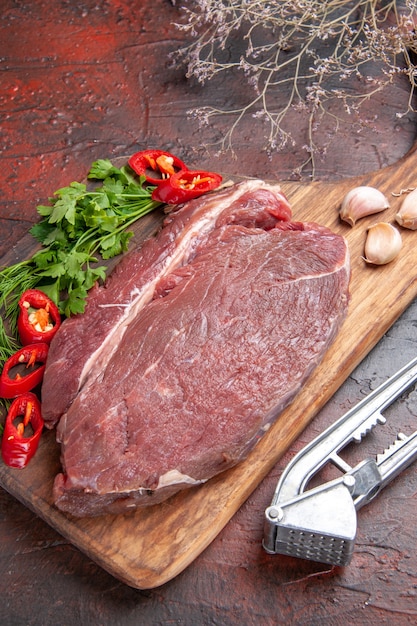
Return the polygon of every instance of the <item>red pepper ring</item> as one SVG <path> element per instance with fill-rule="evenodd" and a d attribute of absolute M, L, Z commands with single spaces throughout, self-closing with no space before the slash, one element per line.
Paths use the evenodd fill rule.
<path fill-rule="evenodd" d="M 55 303 L 40 290 L 34 289 L 29 289 L 23 293 L 19 300 L 18 305 L 20 309 L 20 313 L 17 322 L 17 327 L 22 345 L 26 345 L 40 342 L 49 344 L 56 333 L 61 323 L 61 318 L 58 308 Z M 34 318 L 32 321 L 31 308 Z"/>
<path fill-rule="evenodd" d="M 23 393 L 30 391 L 40 384 L 43 378 L 49 347 L 46 343 L 38 343 L 25 346 L 7 359 L 0 377 L 0 398 L 14 398 Z M 11 378 L 10 373 L 12 369 L 21 364 L 26 364 L 25 369 L 33 368 L 29 373 Z M 41 364 L 35 368 L 35 364 Z"/>
<path fill-rule="evenodd" d="M 172 176 L 175 172 L 188 169 L 186 165 L 177 157 L 171 153 L 160 150 L 144 150 L 134 154 L 129 158 L 128 163 L 132 170 L 140 176 L 144 176 L 147 182 L 152 185 L 159 185 L 162 181 L 167 179 Z M 156 174 L 155 176 L 152 172 Z"/>
<path fill-rule="evenodd" d="M 152 199 L 158 201 L 168 204 L 179 204 L 200 196 L 207 192 L 215 189 L 221 185 L 222 177 L 218 174 L 213 172 L 186 170 L 181 170 L 162 182 L 152 193 Z"/>
<path fill-rule="evenodd" d="M 20 396 L 13 401 L 10 407 L 7 415 L 2 438 L 1 451 L 4 462 L 10 467 L 21 468 L 25 467 L 35 453 L 38 447 L 40 438 L 44 425 L 44 421 L 41 414 L 41 406 L 39 401 L 35 394 L 29 392 Z M 30 424 L 34 433 L 28 437 L 24 437 L 24 430 Z M 22 420 L 15 426 L 14 421 L 21 416 Z"/>

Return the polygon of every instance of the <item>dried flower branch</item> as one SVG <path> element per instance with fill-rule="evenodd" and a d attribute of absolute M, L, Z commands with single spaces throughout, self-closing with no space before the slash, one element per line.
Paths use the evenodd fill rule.
<path fill-rule="evenodd" d="M 305 148 L 308 155 L 299 172 L 309 163 L 314 174 L 314 160 L 317 149 L 313 140 L 322 117 L 334 115 L 328 104 L 335 99 L 342 100 L 346 114 L 358 114 L 361 104 L 390 85 L 397 75 L 407 76 L 410 87 L 407 111 L 398 111 L 398 117 L 413 111 L 417 80 L 417 68 L 413 55 L 417 54 L 417 39 L 415 30 L 417 23 L 416 0 L 393 1 L 359 0 L 287 0 L 277 1 L 255 0 L 191 0 L 180 3 L 184 19 L 175 26 L 191 36 L 192 41 L 176 52 L 176 57 L 187 64 L 187 76 L 196 78 L 202 85 L 224 72 L 238 71 L 243 74 L 253 92 L 248 102 L 226 110 L 209 105 L 189 111 L 203 126 L 222 114 L 232 115 L 233 122 L 219 142 L 219 152 L 233 151 L 233 138 L 241 121 L 249 114 L 266 124 L 265 148 L 269 154 L 282 150 L 294 141 L 284 122 L 289 111 L 304 111 L 308 119 L 308 138 Z M 276 109 L 274 94 L 284 88 L 289 93 L 288 100 L 282 108 Z M 361 90 L 352 89 L 351 80 L 361 81 Z M 372 70 L 376 61 L 380 64 L 378 75 Z M 333 120 L 337 127 L 338 120 L 336 115 Z M 324 56 L 319 50 L 328 52 Z"/>

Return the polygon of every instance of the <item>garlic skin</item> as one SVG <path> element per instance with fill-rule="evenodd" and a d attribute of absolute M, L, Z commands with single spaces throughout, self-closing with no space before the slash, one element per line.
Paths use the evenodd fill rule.
<path fill-rule="evenodd" d="M 358 219 L 373 214 L 381 212 L 390 207 L 389 201 L 382 192 L 375 188 L 367 186 L 359 186 L 350 190 L 345 196 L 342 202 L 339 215 L 342 220 L 347 222 L 353 227 Z"/>
<path fill-rule="evenodd" d="M 378 265 L 383 265 L 392 261 L 399 253 L 402 247 L 402 240 L 401 235 L 396 227 L 388 223 L 381 222 L 369 227 L 365 244 L 365 255 L 364 260 L 368 263 Z"/>
<path fill-rule="evenodd" d="M 396 222 L 401 226 L 408 229 L 415 230 L 417 229 L 417 188 L 407 194 L 402 203 L 399 211 L 395 217 Z"/>

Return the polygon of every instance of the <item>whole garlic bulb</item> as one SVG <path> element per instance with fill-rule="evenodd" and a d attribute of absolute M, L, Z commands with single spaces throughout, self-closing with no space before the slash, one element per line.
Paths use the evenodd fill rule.
<path fill-rule="evenodd" d="M 392 224 L 381 222 L 369 227 L 365 244 L 365 255 L 364 260 L 368 263 L 379 265 L 383 265 L 392 261 L 400 252 L 402 245 L 402 240 L 400 232 Z"/>
<path fill-rule="evenodd" d="M 417 188 L 416 188 L 406 195 L 401 205 L 399 212 L 396 214 L 395 219 L 399 225 L 405 228 L 413 230 L 417 230 Z"/>
<path fill-rule="evenodd" d="M 363 217 L 380 212 L 390 207 L 389 201 L 381 191 L 373 187 L 365 186 L 359 186 L 350 190 L 345 196 L 342 202 L 339 215 L 342 220 L 347 222 L 353 227 L 357 220 Z"/>

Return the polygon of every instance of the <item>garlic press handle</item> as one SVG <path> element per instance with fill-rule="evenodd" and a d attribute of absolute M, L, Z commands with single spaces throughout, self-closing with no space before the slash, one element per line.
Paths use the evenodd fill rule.
<path fill-rule="evenodd" d="M 395 442 L 383 453 L 378 455 L 375 462 L 370 459 L 366 462 L 369 464 L 374 464 L 377 469 L 374 473 L 378 472 L 380 478 L 378 486 L 376 479 L 374 487 L 370 484 L 368 491 L 364 485 L 355 487 L 358 494 L 355 498 L 355 491 L 351 492 L 355 502 L 355 506 L 357 510 L 371 500 L 386 486 L 404 470 L 415 461 L 417 460 L 417 430 L 409 436 L 399 433 Z M 354 469 L 351 474 L 356 474 Z"/>
<path fill-rule="evenodd" d="M 356 482 L 347 477 L 335 480 L 308 491 L 291 501 L 284 503 L 280 506 L 272 505 L 265 510 L 263 546 L 266 552 L 273 554 L 280 554 L 337 565 L 345 565 L 350 561 L 354 547 L 357 525 L 356 512 L 351 493 L 352 487 Z"/>
<path fill-rule="evenodd" d="M 375 460 L 367 459 L 355 466 L 350 472 L 339 478 L 302 493 L 292 500 L 272 505 L 265 510 L 265 517 L 263 547 L 269 554 L 283 554 L 345 567 L 350 562 L 354 549 L 357 526 L 356 510 L 368 503 L 394 478 L 417 458 L 417 431 L 408 437 L 400 433 L 394 444 Z"/>
<path fill-rule="evenodd" d="M 394 443 L 375 459 L 366 459 L 352 468 L 339 457 L 338 453 L 351 441 L 359 442 L 375 425 L 386 421 L 381 412 L 392 403 L 417 380 L 417 357 L 389 379 L 315 439 L 295 456 L 285 469 L 279 481 L 270 506 L 265 511 L 264 537 L 263 544 L 266 551 L 272 554 L 284 554 L 336 565 L 347 565 L 353 553 L 357 525 L 356 512 L 359 508 L 372 500 L 388 483 L 417 458 L 417 431 L 408 437 L 400 433 Z M 331 462 L 345 473 L 341 477 L 305 491 L 308 482 L 327 462 Z"/>
<path fill-rule="evenodd" d="M 352 441 L 359 443 L 365 435 L 369 432 L 378 424 L 384 424 L 386 420 L 382 414 L 383 410 L 393 403 L 404 391 L 417 381 L 417 357 L 411 361 L 328 428 L 298 453 L 288 465 L 281 476 L 273 497 L 272 505 L 290 500 L 303 492 L 310 479 L 329 462 L 333 464 L 343 472 L 349 472 L 352 468 L 339 457 L 338 453 Z"/>

